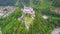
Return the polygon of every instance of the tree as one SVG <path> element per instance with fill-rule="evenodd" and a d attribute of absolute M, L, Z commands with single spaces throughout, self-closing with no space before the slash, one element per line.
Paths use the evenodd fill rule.
<path fill-rule="evenodd" d="M 52 5 L 56 7 L 60 7 L 60 0 L 54 0 Z"/>

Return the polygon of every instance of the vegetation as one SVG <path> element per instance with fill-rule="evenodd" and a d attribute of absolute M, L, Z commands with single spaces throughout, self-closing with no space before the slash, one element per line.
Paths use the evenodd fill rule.
<path fill-rule="evenodd" d="M 48 0 L 32 0 L 32 3 L 31 4 L 29 4 L 31 0 L 24 0 L 25 2 L 24 2 L 24 5 L 30 6 L 33 7 L 34 10 L 35 12 L 35 17 L 34 20 L 31 23 L 29 28 L 29 30 L 26 30 L 25 26 L 24 26 L 24 20 L 23 19 L 20 21 L 17 19 L 22 16 L 22 11 L 20 9 L 21 6 L 23 6 L 22 2 L 21 2 L 22 0 L 19 1 L 20 3 L 18 5 L 15 6 L 18 6 L 19 8 L 17 9 L 11 14 L 5 18 L 2 18 L 0 19 L 0 26 L 2 28 L 2 34 L 13 34 L 14 33 L 14 34 L 17 34 L 18 33 L 18 34 L 51 34 L 52 30 L 55 28 L 57 28 L 60 27 L 60 14 L 57 14 L 57 13 L 50 10 L 52 8 L 59 8 L 60 7 L 59 3 L 60 3 L 60 0 L 54 0 L 54 1 L 53 0 L 49 0 L 49 1 Z M 26 20 L 27 22 L 30 22 L 31 18 L 29 17 L 30 16 L 30 14 L 28 14 Z M 48 19 L 45 19 L 42 17 L 43 15 L 47 15 L 48 16 Z M 2 0 L 0 0 L 1 2 Z M 13 2 L 14 3 L 15 1 Z M 9 5 L 6 3 L 6 4 Z M 53 4 L 51 5 L 51 4 Z M 10 2 L 10 1 L 9 1 Z M 52 2 L 53 1 L 53 2 Z"/>
<path fill-rule="evenodd" d="M 5 6 L 9 5 L 10 6 L 14 6 L 14 5 L 16 1 L 17 0 L 0 0 L 0 6 Z"/>

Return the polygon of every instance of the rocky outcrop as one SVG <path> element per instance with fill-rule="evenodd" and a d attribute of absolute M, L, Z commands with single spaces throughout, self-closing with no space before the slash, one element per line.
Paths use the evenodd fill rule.
<path fill-rule="evenodd" d="M 4 7 L 0 7 L 0 17 L 5 17 L 9 15 L 10 13 L 14 12 L 17 7 L 11 6 L 2 6 Z"/>

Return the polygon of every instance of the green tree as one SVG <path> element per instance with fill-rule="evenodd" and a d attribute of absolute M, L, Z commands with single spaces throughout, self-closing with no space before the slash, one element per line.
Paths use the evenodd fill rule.
<path fill-rule="evenodd" d="M 52 5 L 56 7 L 60 7 L 60 0 L 54 0 Z"/>

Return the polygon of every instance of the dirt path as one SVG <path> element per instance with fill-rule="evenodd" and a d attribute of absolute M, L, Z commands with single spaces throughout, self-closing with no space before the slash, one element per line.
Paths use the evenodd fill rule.
<path fill-rule="evenodd" d="M 16 34 L 20 34 L 19 31 L 20 33 L 20 28 L 19 26 L 16 30 Z"/>
<path fill-rule="evenodd" d="M 12 32 L 12 34 L 21 34 L 19 33 L 20 31 L 19 26 L 16 30 L 16 33 Z"/>

